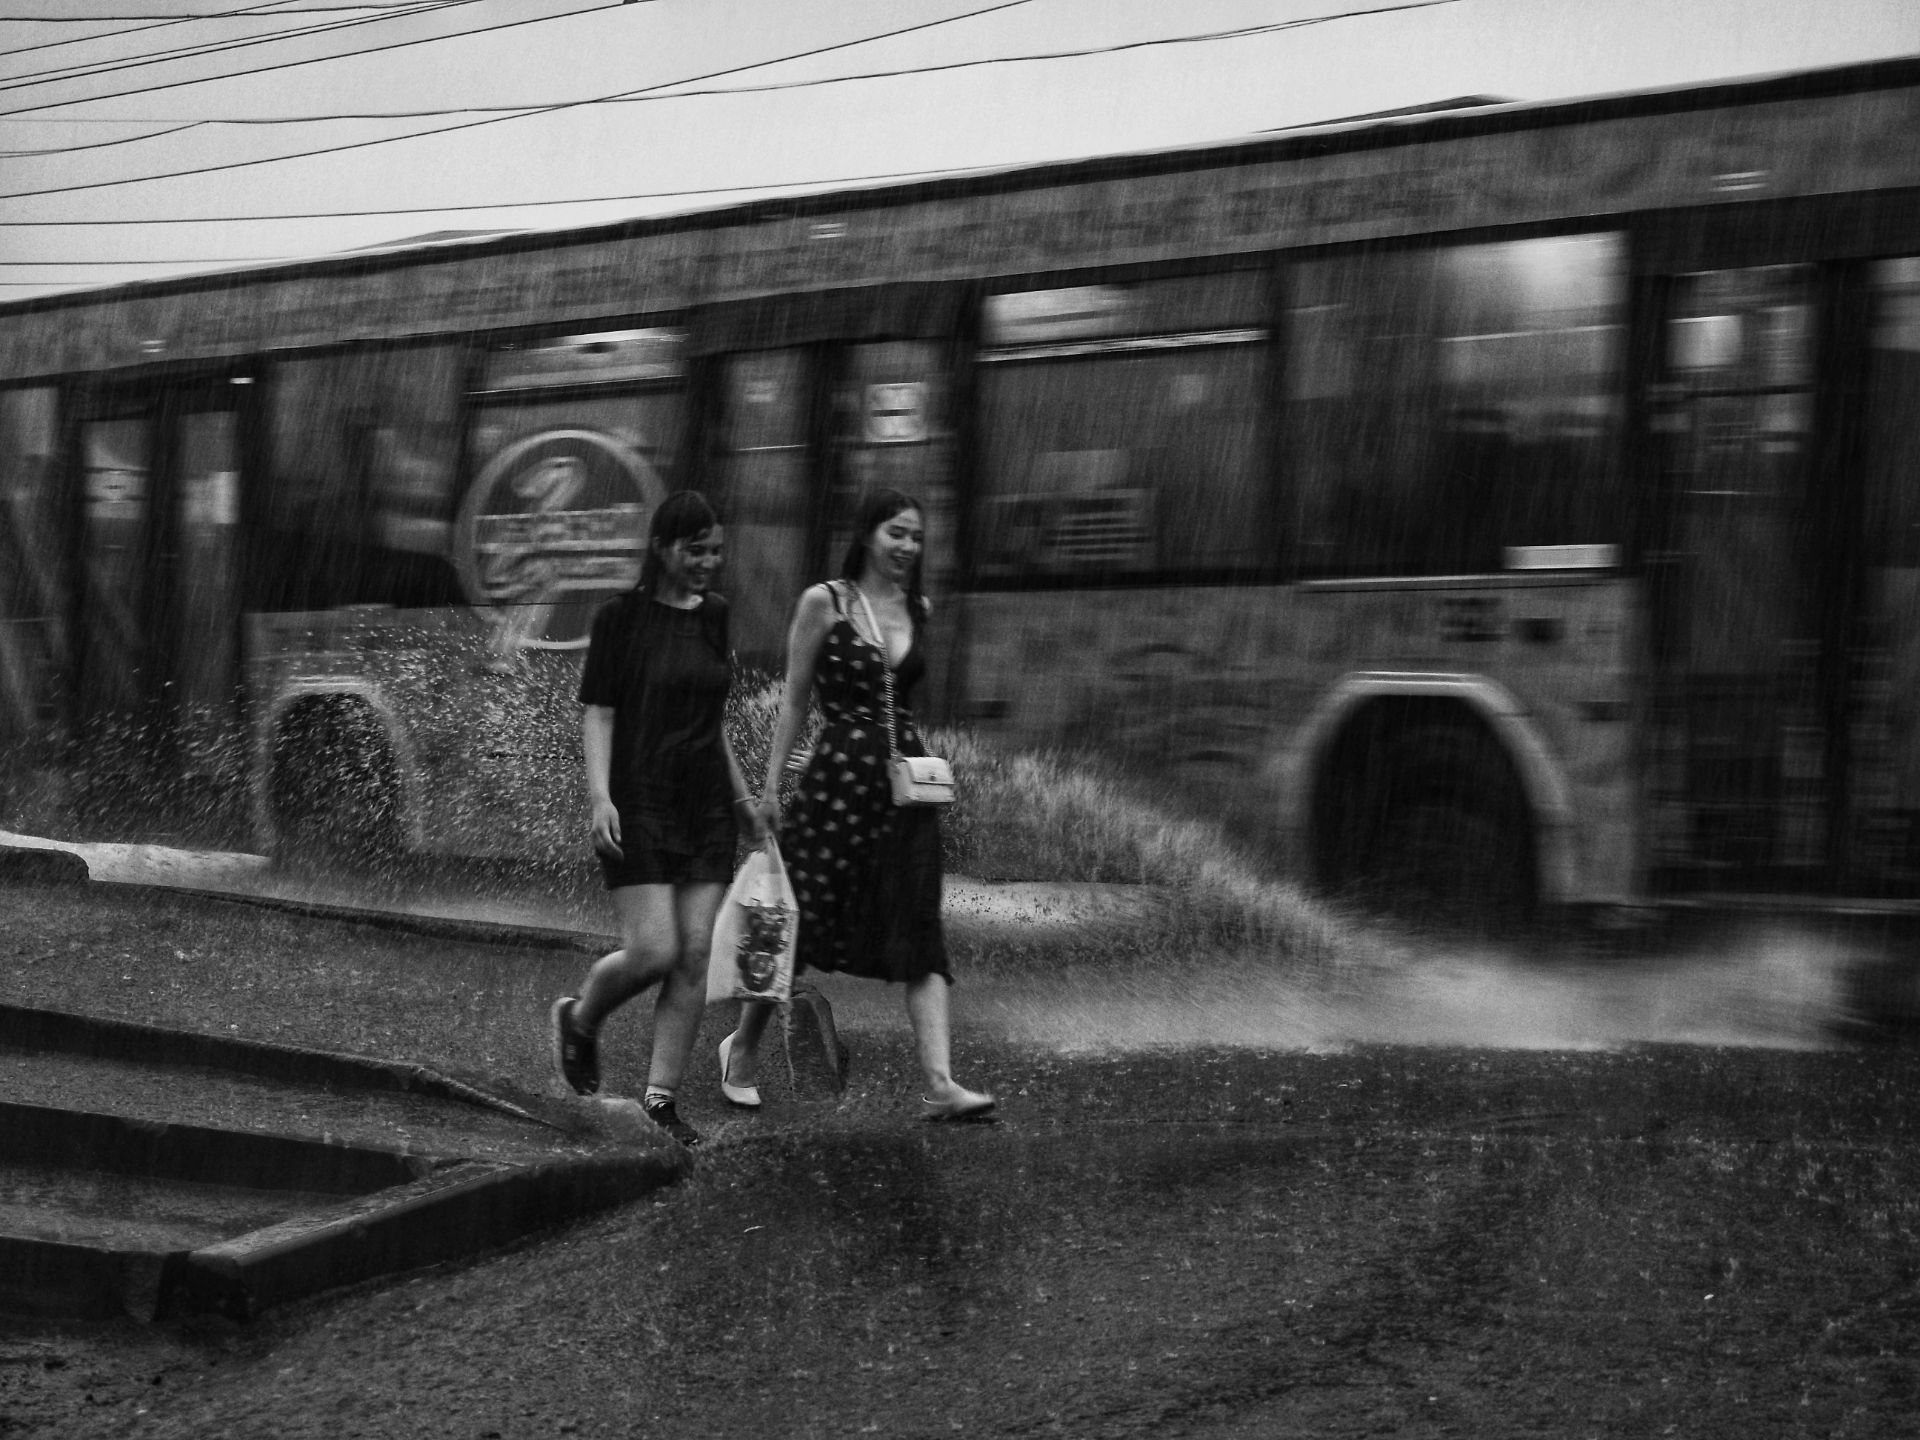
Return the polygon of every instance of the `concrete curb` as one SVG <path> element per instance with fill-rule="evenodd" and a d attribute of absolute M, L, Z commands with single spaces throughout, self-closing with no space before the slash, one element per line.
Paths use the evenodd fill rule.
<path fill-rule="evenodd" d="M 552 1126 L 550 1121 L 485 1089 L 419 1064 L 252 1039 L 179 1030 L 83 1014 L 0 1003 L 0 1045 L 128 1061 L 204 1067 L 294 1083 L 412 1093 L 486 1107 L 530 1122 Z"/>
<path fill-rule="evenodd" d="M 315 1216 L 299 1218 L 181 1256 L 157 1293 L 155 1319 L 189 1312 L 215 1312 L 236 1320 L 251 1319 L 266 1308 L 352 1283 L 461 1258 L 640 1197 L 679 1179 L 686 1162 L 651 1151 L 524 1164 L 459 1160 L 419 1180 Z"/>
<path fill-rule="evenodd" d="M 0 1101 L 0 1135 L 6 1136 L 8 1160 L 83 1170 L 256 1189 L 358 1195 L 416 1181 L 442 1162 L 431 1156 L 363 1144 L 136 1119 L 104 1113 Z"/>
<path fill-rule="evenodd" d="M 0 1311 L 39 1317 L 159 1319 L 201 1311 L 247 1321 L 269 1307 L 337 1287 L 476 1254 L 649 1193 L 679 1179 L 690 1165 L 684 1151 L 627 1149 L 527 1162 L 476 1160 L 275 1134 L 141 1121 L 112 1115 L 0 1103 L 0 1128 L 10 1161 L 232 1187 L 341 1195 L 341 1202 L 239 1236 L 189 1250 L 0 1233 Z"/>
<path fill-rule="evenodd" d="M 40 1319 L 101 1320 L 130 1316 L 143 1320 L 153 1319 L 171 1257 L 165 1252 L 140 1248 L 106 1248 L 38 1238 L 0 1234 L 0 1314 Z"/>
<path fill-rule="evenodd" d="M 395 930 L 458 942 L 542 949 L 559 949 L 599 956 L 620 944 L 617 935 L 414 913 L 208 887 L 107 880 L 115 890 L 159 898 L 182 895 L 296 915 Z M 94 880 L 85 857 L 71 849 L 0 844 L 0 881 L 49 884 L 85 884 Z"/>
<path fill-rule="evenodd" d="M 91 881 L 91 872 L 82 856 L 65 850 L 0 845 L 0 879 L 31 883 L 54 884 L 85 884 Z"/>
<path fill-rule="evenodd" d="M 273 896 L 256 896 L 223 890 L 115 881 L 109 882 L 114 890 L 161 897 L 189 896 L 195 899 L 230 903 L 306 917 L 367 926 L 456 942 L 536 949 L 560 950 L 597 957 L 621 945 L 616 935 L 457 918 Z"/>
<path fill-rule="evenodd" d="M 624 1141 L 592 1154 L 521 1162 L 482 1160 L 279 1134 L 150 1121 L 94 1112 L 0 1102 L 0 1150 L 11 1163 L 184 1182 L 345 1197 L 338 1203 L 239 1237 L 187 1251 L 0 1233 L 0 1311 L 41 1317 L 158 1319 L 201 1310 L 247 1320 L 270 1306 L 344 1285 L 479 1253 L 677 1181 L 691 1163 L 678 1146 L 644 1150 Z M 14 1005 L 0 1005 L 0 1045 L 121 1060 L 225 1070 L 271 1081 L 407 1093 L 498 1111 L 548 1130 L 581 1134 L 579 1117 L 544 1115 L 423 1065 Z"/>

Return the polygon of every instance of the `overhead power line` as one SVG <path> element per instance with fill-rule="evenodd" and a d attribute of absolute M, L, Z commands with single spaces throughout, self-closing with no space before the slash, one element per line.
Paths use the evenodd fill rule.
<path fill-rule="evenodd" d="M 239 169 L 367 148 L 409 140 L 449 134 L 498 123 L 649 95 L 704 81 L 841 50 L 1026 4 L 1031 0 L 1004 0 L 982 9 L 814 49 L 606 96 L 565 102 L 445 126 L 280 155 L 125 178 L 0 193 L 0 199 L 25 198 L 107 188 Z M 1459 0 L 1414 0 L 1403 4 L 1308 17 L 1263 26 L 1155 39 L 1028 57 L 997 57 L 925 68 L 931 70 L 1032 59 L 1047 60 L 1167 45 L 1233 39 L 1349 19 L 1455 4 Z M 515 208 L 515 202 L 497 202 L 471 208 Z M 424 210 L 467 208 L 458 206 L 433 206 Z M 756 187 L 730 186 L 720 190 L 742 190 Z M 663 192 L 660 199 L 682 192 Z"/>
<path fill-rule="evenodd" d="M 983 173 L 1004 167 L 985 166 L 931 169 L 705 187 L 611 195 L 514 202 L 483 202 L 422 206 L 383 207 L 344 211 L 288 212 L 263 215 L 212 217 L 119 217 L 96 220 L 0 220 L 0 228 L 131 226 L 166 224 L 213 224 L 363 218 L 424 214 L 457 213 L 626 202 L 656 199 L 690 199 L 713 195 L 795 189 L 829 189 L 842 186 Z"/>
<path fill-rule="evenodd" d="M 250 18 L 278 4 L 281 0 L 269 0 L 269 4 L 249 7 L 238 10 L 78 16 L 70 14 L 56 15 L 2 15 L 0 23 L 89 24 L 155 20 L 171 23 L 236 18 Z M 356 11 L 389 11 L 409 8 L 420 0 L 381 0 L 381 3 L 292 6 L 273 10 L 274 14 L 311 14 Z"/>
<path fill-rule="evenodd" d="M 1246 38 L 1348 19 L 1455 3 L 1459 0 L 1416 0 L 1407 4 L 1216 31 L 1069 49 L 998 56 L 788 81 L 697 89 L 675 89 L 670 93 L 635 92 L 580 102 L 551 102 L 370 111 L 339 111 L 308 115 L 251 117 L 204 117 L 187 123 L 194 126 L 245 126 L 254 127 L 346 121 L 420 119 L 466 114 L 508 114 L 547 109 L 564 103 L 622 105 L 779 92 L 882 79 L 901 78 L 988 66 L 1082 58 L 1146 48 Z M 124 119 L 94 123 L 165 123 L 158 119 L 147 121 Z"/>
<path fill-rule="evenodd" d="M 194 22 L 213 17 L 196 15 L 167 18 L 156 23 L 139 25 L 128 28 L 41 42 L 0 51 L 0 56 L 10 57 L 122 37 Z M 263 0 L 265 2 L 235 11 L 225 12 L 218 18 L 269 19 L 293 12 L 277 9 L 282 0 Z M 400 0 L 390 9 L 405 10 L 420 4 L 422 0 Z"/>
<path fill-rule="evenodd" d="M 164 265 L 232 265 L 277 263 L 298 257 L 278 256 L 236 256 L 232 257 L 197 257 L 165 259 L 87 260 L 0 260 L 0 265 L 9 268 L 46 268 L 50 267 L 101 268 Z"/>
<path fill-rule="evenodd" d="M 321 35 L 472 4 L 480 0 L 414 0 L 406 10 L 300 26 L 261 35 L 205 41 L 87 64 L 62 66 L 0 78 L 0 92 L 38 88 L 127 71 Z M 25 107 L 17 113 L 88 103 L 282 68 L 369 53 L 385 48 L 378 46 L 239 71 L 225 71 L 209 76 Z"/>
<path fill-rule="evenodd" d="M 147 132 L 139 135 L 73 146 L 30 149 L 0 150 L 0 158 L 33 158 L 76 153 L 136 143 L 196 128 L 202 122 L 191 122 L 157 131 Z"/>
<path fill-rule="evenodd" d="M 548 114 L 598 103 L 592 98 L 556 104 L 536 110 L 487 118 L 391 136 L 242 161 L 220 163 L 178 171 L 22 191 L 0 192 L 0 200 L 114 187 L 250 167 L 327 154 L 340 153 L 419 138 L 452 133 L 518 119 L 530 114 Z M 1002 0 L 980 9 L 808 50 L 645 87 L 618 94 L 635 95 L 745 72 L 920 31 L 1031 3 L 1033 0 Z"/>

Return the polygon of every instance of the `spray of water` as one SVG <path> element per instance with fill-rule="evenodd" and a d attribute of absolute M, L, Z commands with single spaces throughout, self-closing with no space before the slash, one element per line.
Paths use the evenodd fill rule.
<path fill-rule="evenodd" d="M 1712 940 L 1627 960 L 1581 960 L 1550 943 L 1529 951 L 1490 947 L 1384 944 L 1371 965 L 1309 980 L 1246 955 L 1169 971 L 1039 978 L 967 998 L 968 1023 L 990 1026 L 1013 1040 L 1067 1054 L 1195 1046 L 1324 1052 L 1368 1044 L 1546 1049 L 1602 1049 L 1652 1043 L 1804 1049 L 1831 1045 L 1845 1006 L 1846 976 L 1869 957 L 1844 940 L 1809 929 L 1777 925 L 1726 932 Z"/>
<path fill-rule="evenodd" d="M 1829 1045 L 1845 1012 L 1848 976 L 1874 956 L 1830 929 L 1778 921 L 1727 927 L 1708 939 L 1599 959 L 1562 940 L 1527 946 L 1474 945 L 1359 933 L 1352 946 L 1359 961 L 1307 973 L 1261 954 L 1195 955 L 1180 963 L 1119 962 L 1109 967 L 1028 965 L 967 987 L 959 1003 L 963 1025 L 1063 1055 L 1213 1047 L 1318 1053 L 1371 1044 L 1550 1049 L 1600 1049 L 1650 1043 L 1806 1049 Z M 184 851 L 159 846 L 45 841 L 0 830 L 0 844 L 62 848 L 81 854 L 96 880 L 186 887 L 337 904 L 368 904 L 461 920 L 584 931 L 605 925 L 596 894 L 555 889 L 479 892 L 470 884 L 435 875 L 371 898 L 363 879 L 276 866 L 260 856 Z M 1108 922 L 1115 903 L 1096 886 L 972 886 L 955 881 L 949 907 L 963 926 L 998 924 L 1026 936 Z M 898 997 L 881 986 L 823 981 L 840 1023 L 850 1029 L 899 1025 Z"/>

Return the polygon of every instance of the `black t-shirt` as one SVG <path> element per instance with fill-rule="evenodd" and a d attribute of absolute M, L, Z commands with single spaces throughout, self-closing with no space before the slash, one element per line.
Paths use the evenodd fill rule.
<path fill-rule="evenodd" d="M 683 611 L 632 591 L 603 605 L 593 622 L 579 696 L 582 704 L 610 707 L 615 713 L 609 792 L 621 815 L 624 843 L 683 853 L 697 853 L 715 826 L 731 826 L 731 784 L 720 742 L 730 675 L 726 600 L 715 594 L 704 595 L 699 606 Z"/>

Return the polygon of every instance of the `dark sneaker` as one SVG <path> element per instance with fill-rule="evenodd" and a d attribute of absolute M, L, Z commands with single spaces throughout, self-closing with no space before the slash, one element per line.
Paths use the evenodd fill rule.
<path fill-rule="evenodd" d="M 572 1024 L 572 1014 L 578 997 L 567 996 L 555 1001 L 551 1011 L 554 1054 L 557 1067 L 565 1083 L 579 1095 L 593 1095 L 599 1091 L 601 1082 L 597 1053 L 597 1038 L 580 1033 Z"/>
<path fill-rule="evenodd" d="M 671 1098 L 656 1098 L 643 1101 L 643 1110 L 648 1118 L 685 1147 L 692 1148 L 701 1143 L 701 1136 L 678 1115 L 675 1103 Z"/>

